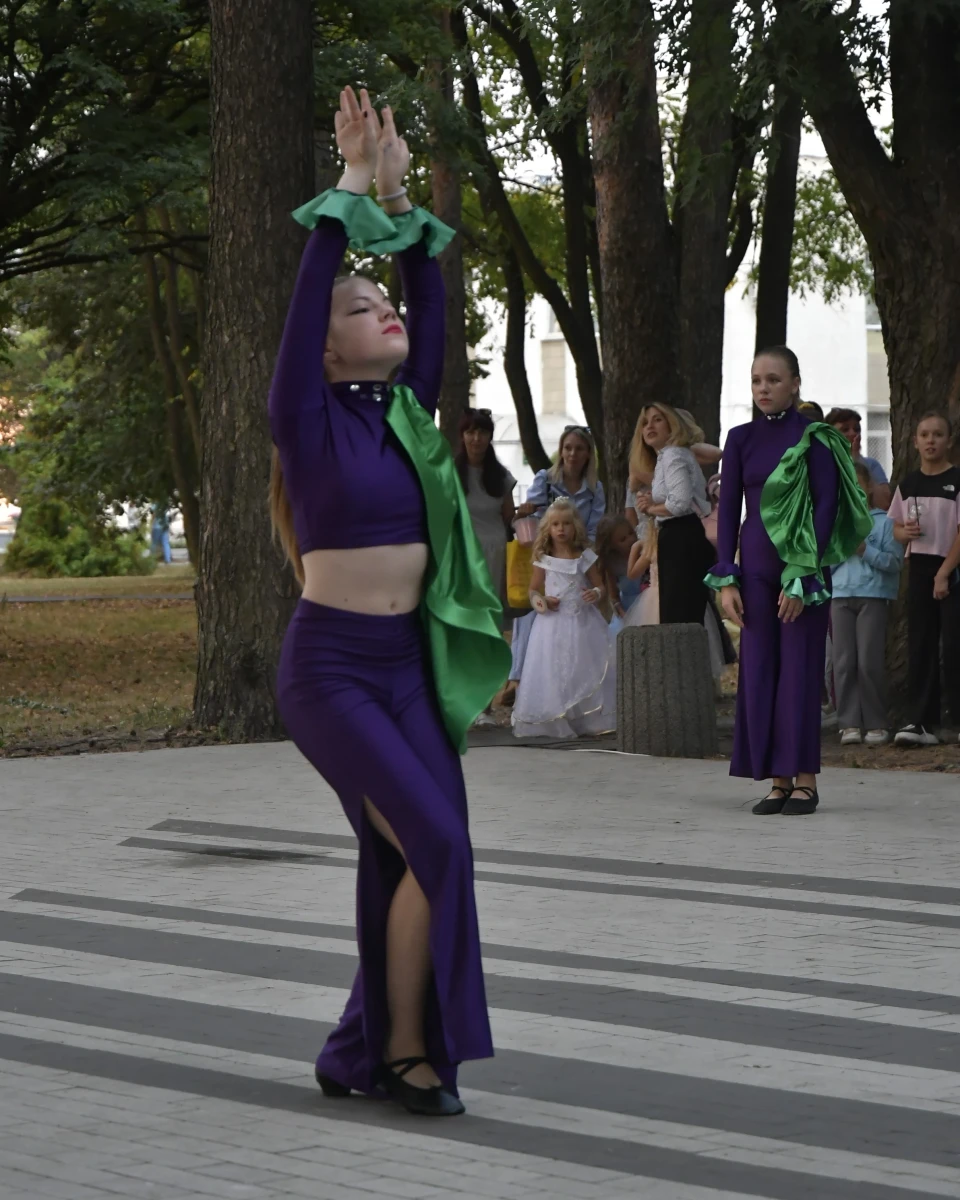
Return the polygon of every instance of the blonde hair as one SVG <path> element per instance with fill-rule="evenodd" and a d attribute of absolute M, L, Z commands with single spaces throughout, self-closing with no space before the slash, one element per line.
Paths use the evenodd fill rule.
<path fill-rule="evenodd" d="M 302 587 L 305 579 L 302 561 L 295 533 L 292 507 L 285 487 L 282 467 L 278 449 L 274 446 L 272 452 L 269 492 L 269 502 L 271 522 L 274 538 L 278 540 L 287 559 L 293 568 L 297 580 Z"/>
<path fill-rule="evenodd" d="M 569 436 L 577 436 L 587 445 L 589 452 L 589 458 L 582 479 L 592 491 L 596 490 L 598 479 L 596 446 L 592 433 L 584 426 L 569 426 L 562 434 L 559 442 L 556 462 L 547 472 L 548 479 L 555 483 L 561 483 L 563 479 L 563 466 L 562 453 L 565 442 Z"/>
<path fill-rule="evenodd" d="M 570 518 L 574 526 L 574 542 L 571 548 L 581 553 L 589 547 L 589 540 L 585 524 L 575 504 L 566 499 L 560 499 L 549 507 L 541 520 L 532 551 L 532 560 L 534 564 L 545 555 L 551 555 L 553 546 L 550 525 L 553 519 L 561 516 Z"/>
<path fill-rule="evenodd" d="M 629 475 L 631 489 L 635 491 L 643 484 L 645 478 L 649 479 L 655 471 L 657 455 L 643 440 L 643 426 L 647 413 L 654 408 L 663 415 L 670 429 L 670 437 L 665 445 L 687 447 L 703 441 L 703 432 L 688 412 L 662 402 L 644 405 L 639 414 L 629 453 Z"/>

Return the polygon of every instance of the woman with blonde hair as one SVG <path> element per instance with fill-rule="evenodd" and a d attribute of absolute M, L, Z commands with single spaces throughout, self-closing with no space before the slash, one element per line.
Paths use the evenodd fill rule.
<path fill-rule="evenodd" d="M 525 665 L 512 718 L 514 732 L 517 737 L 545 736 L 560 739 L 607 732 L 616 729 L 614 645 L 610 630 L 598 607 L 605 594 L 601 567 L 595 552 L 589 547 L 586 527 L 573 502 L 565 499 L 553 503 L 543 517 L 533 551 L 533 572 L 530 595 L 534 616 Z"/>
<path fill-rule="evenodd" d="M 657 563 L 659 579 L 659 623 L 704 623 L 710 596 L 703 579 L 716 559 L 716 554 L 706 535 L 702 520 L 710 511 L 703 474 L 691 447 L 702 442 L 703 434 L 688 415 L 682 417 L 676 409 L 664 402 L 646 405 L 641 411 L 630 452 L 631 481 L 652 474 L 651 491 L 637 497 L 637 510 L 655 519 L 657 526 Z"/>
<path fill-rule="evenodd" d="M 318 1058 L 315 1075 L 326 1097 L 383 1091 L 414 1114 L 445 1116 L 464 1112 L 456 1091 L 457 1065 L 493 1053 L 484 989 L 465 790 L 459 755 L 467 728 L 488 703 L 506 672 L 506 649 L 498 626 L 499 609 L 448 446 L 435 425 L 443 357 L 444 290 L 435 257 L 454 233 L 407 200 L 403 180 L 410 156 L 387 108 L 382 125 L 366 94 L 347 88 L 336 116 L 336 137 L 347 168 L 337 186 L 295 212 L 294 217 L 311 230 L 290 306 L 268 401 L 275 451 L 271 493 L 274 523 L 304 588 L 284 641 L 277 685 L 280 713 L 297 747 L 337 794 L 358 841 L 357 930 L 360 965 L 345 1011 Z M 407 329 L 381 289 L 360 276 L 335 279 L 348 243 L 369 253 L 396 253 L 407 304 Z M 382 209 L 367 195 L 374 180 Z"/>
<path fill-rule="evenodd" d="M 655 462 L 651 461 L 644 465 L 634 463 L 634 452 L 640 439 L 640 425 L 638 421 L 631 448 L 630 467 L 625 504 L 625 516 L 636 529 L 646 524 L 647 518 L 642 519 L 637 504 L 638 496 L 649 490 L 653 477 Z M 690 446 L 696 460 L 703 467 L 713 467 L 722 460 L 722 451 L 720 447 L 695 439 L 702 439 L 704 435 L 691 414 L 686 409 L 676 408 L 675 412 L 682 422 L 689 426 L 691 434 L 694 439 Z"/>

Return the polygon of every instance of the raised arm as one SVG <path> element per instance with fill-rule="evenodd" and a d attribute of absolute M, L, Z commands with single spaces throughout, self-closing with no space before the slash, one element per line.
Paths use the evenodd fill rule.
<path fill-rule="evenodd" d="M 274 440 L 278 442 L 306 403 L 323 401 L 324 357 L 333 283 L 347 247 L 347 236 L 341 221 L 322 217 L 310 237 L 304 252 L 286 320 L 269 395 L 269 413 Z"/>
<path fill-rule="evenodd" d="M 309 224 L 315 226 L 304 252 L 285 325 L 269 397 L 269 414 L 275 442 L 295 429 L 297 415 L 306 403 L 322 403 L 324 392 L 324 357 L 329 321 L 333 283 L 347 246 L 346 224 L 357 206 L 370 190 L 377 162 L 379 126 L 366 91 L 361 89 L 359 102 L 351 87 L 340 93 L 340 106 L 335 115 L 336 141 L 347 167 L 334 192 L 341 193 L 333 207 L 338 215 L 321 215 Z M 293 215 L 303 222 L 307 206 Z"/>
<path fill-rule="evenodd" d="M 409 353 L 397 376 L 397 383 L 409 386 L 425 409 L 433 415 L 437 408 L 443 371 L 445 343 L 445 293 L 441 273 L 436 259 L 429 256 L 424 242 L 420 241 L 396 255 L 400 274 L 406 310 L 406 324 L 409 341 Z"/>

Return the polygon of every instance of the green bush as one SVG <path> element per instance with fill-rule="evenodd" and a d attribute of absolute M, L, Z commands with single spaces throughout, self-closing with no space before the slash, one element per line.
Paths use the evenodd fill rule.
<path fill-rule="evenodd" d="M 56 576 L 79 577 L 146 575 L 156 570 L 156 561 L 140 531 L 122 531 L 101 518 L 88 518 L 74 511 L 62 500 L 45 498 L 38 500 L 25 499 L 15 535 L 7 547 L 4 566 L 5 572 L 51 578 Z"/>

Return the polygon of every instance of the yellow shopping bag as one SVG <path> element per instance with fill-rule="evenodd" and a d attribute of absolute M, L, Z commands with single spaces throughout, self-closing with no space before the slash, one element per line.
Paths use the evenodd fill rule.
<path fill-rule="evenodd" d="M 523 545 L 515 540 L 508 543 L 506 547 L 506 581 L 507 603 L 510 608 L 522 610 L 530 608 L 529 594 L 532 575 L 532 547 Z"/>

